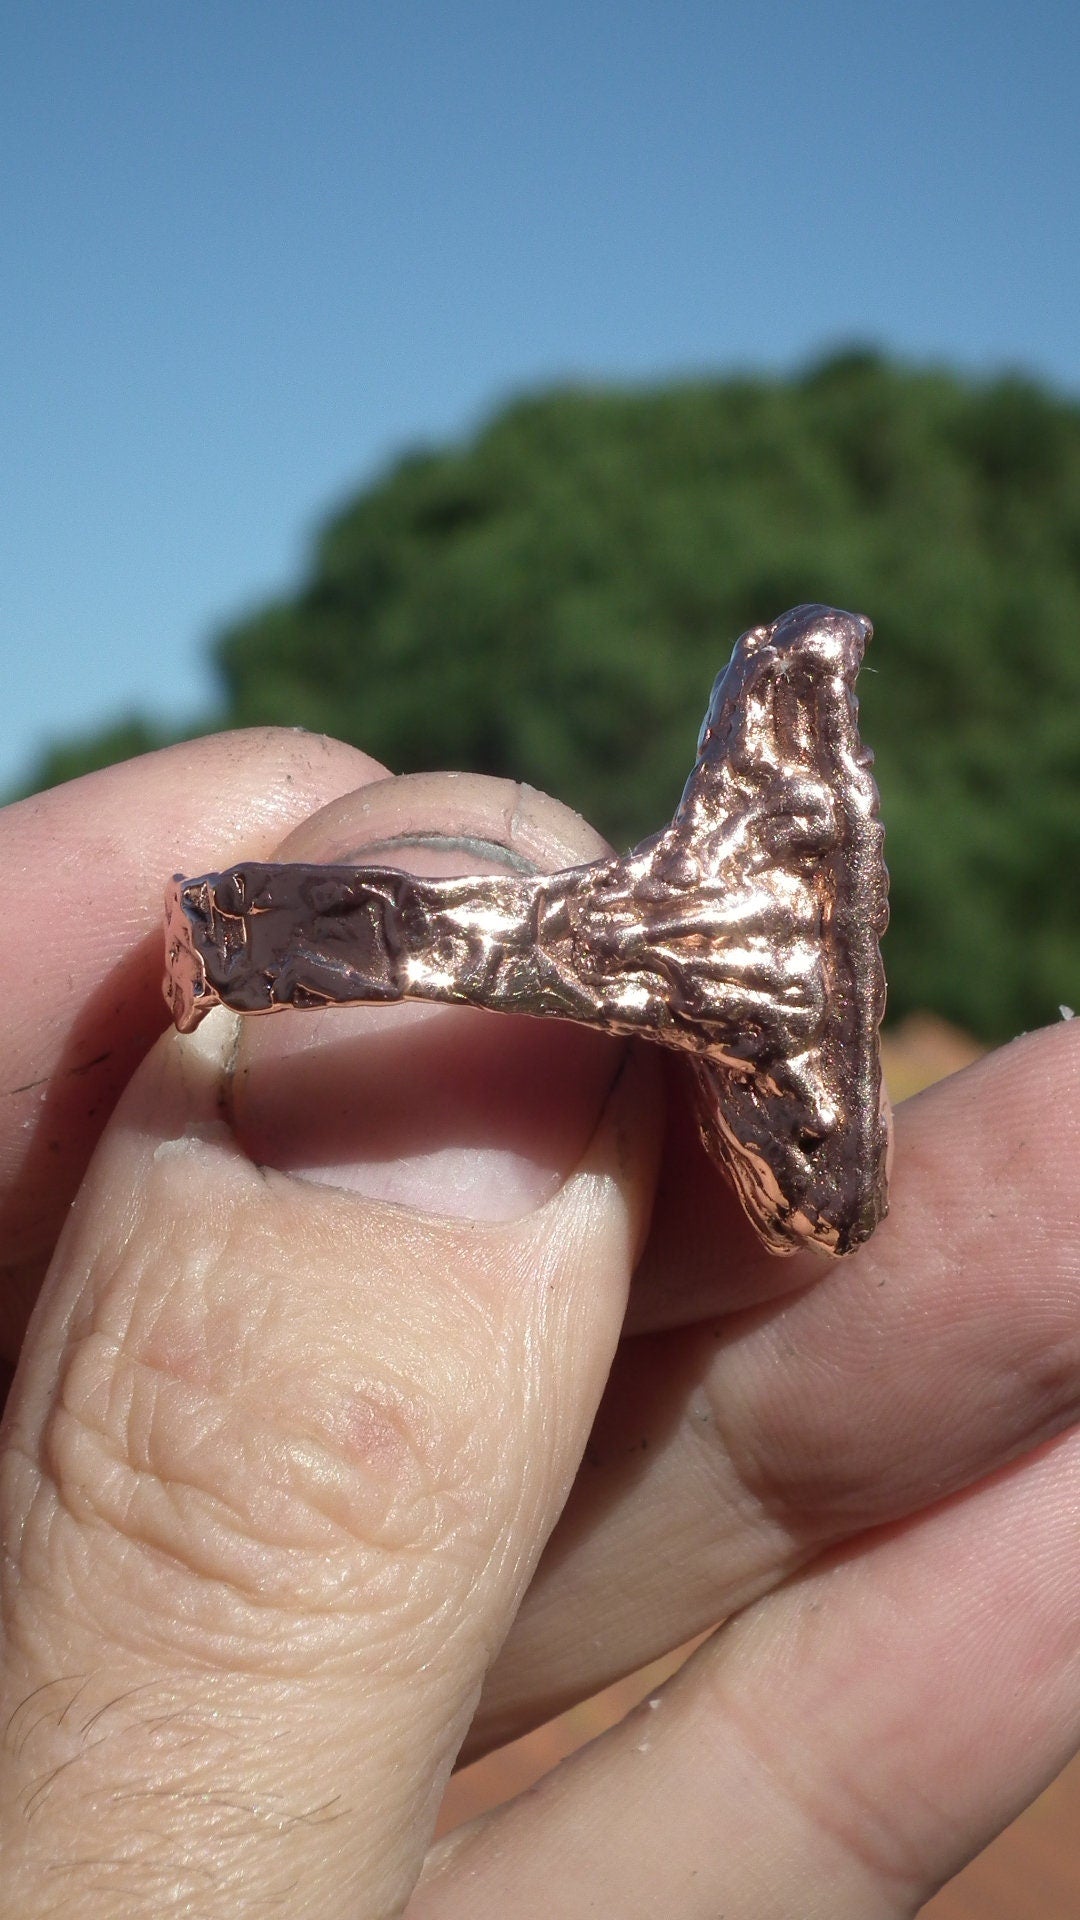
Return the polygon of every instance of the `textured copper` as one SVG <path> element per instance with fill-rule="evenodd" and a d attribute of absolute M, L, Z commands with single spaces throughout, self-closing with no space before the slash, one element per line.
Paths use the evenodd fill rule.
<path fill-rule="evenodd" d="M 182 1032 L 220 1002 L 242 1013 L 411 998 L 574 1020 L 681 1049 L 694 1063 L 702 1138 L 732 1178 L 756 1231 L 770 1249 L 783 1254 L 807 1243 L 839 1256 L 866 1240 L 886 1210 L 889 1126 L 877 1041 L 886 990 L 878 943 L 887 921 L 887 885 L 870 752 L 859 745 L 854 681 L 872 628 L 864 617 L 820 606 L 802 606 L 742 636 L 713 690 L 693 769 L 672 823 L 628 853 L 551 874 L 424 879 L 390 868 L 243 863 L 220 874 L 174 880 L 167 893 L 167 1000 Z"/>

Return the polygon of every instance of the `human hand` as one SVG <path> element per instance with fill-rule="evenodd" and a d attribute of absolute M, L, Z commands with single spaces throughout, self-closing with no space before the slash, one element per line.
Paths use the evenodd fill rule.
<path fill-rule="evenodd" d="M 1076 1241 L 1080 1033 L 1035 1034 L 899 1111 L 892 1218 L 850 1262 L 770 1261 L 695 1141 L 676 1063 L 577 1028 L 433 1007 L 351 1010 L 242 1025 L 216 1014 L 188 1040 L 162 1031 L 160 893 L 165 876 L 251 857 L 366 858 L 476 872 L 484 845 L 548 867 L 594 856 L 600 845 L 565 809 L 502 783 L 441 776 L 383 784 L 365 756 L 300 735 L 227 735 L 93 776 L 0 816 L 8 1034 L 0 1154 L 8 1350 L 55 1245 L 3 1429 L 0 1517 L 4 1546 L 0 1890 L 21 1916 L 316 1914 L 446 1920 L 608 1913 L 619 1920 L 908 1915 L 1058 1769 L 1077 1742 L 1080 1628 L 1072 1577 L 1080 1472 Z M 660 1696 L 525 1797 L 424 1856 L 443 1783 L 463 1738 L 478 1753 L 718 1621 L 726 1621 Z M 115 1091 L 132 1077 L 87 1173 L 82 1168 Z"/>

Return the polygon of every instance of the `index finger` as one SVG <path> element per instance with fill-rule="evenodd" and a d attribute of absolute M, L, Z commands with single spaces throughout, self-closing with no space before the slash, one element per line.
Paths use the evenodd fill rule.
<path fill-rule="evenodd" d="M 182 744 L 88 775 L 0 812 L 0 988 L 5 1024 L 0 1100 L 0 1350 L 9 1349 L 24 1321 L 61 1223 L 106 1119 L 135 1067 L 168 1022 L 161 990 L 163 884 L 177 868 L 195 872 L 242 855 L 266 856 L 293 825 L 332 799 L 382 776 L 385 770 L 363 752 L 325 737 L 282 729 L 261 728 L 222 734 Z"/>

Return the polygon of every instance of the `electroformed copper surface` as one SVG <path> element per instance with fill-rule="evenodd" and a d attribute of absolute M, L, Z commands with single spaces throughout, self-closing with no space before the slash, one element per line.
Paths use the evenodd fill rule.
<path fill-rule="evenodd" d="M 801 606 L 742 636 L 714 686 L 693 769 L 671 824 L 630 852 L 550 874 L 425 879 L 392 868 L 242 863 L 222 873 L 173 881 L 167 891 L 167 999 L 179 1030 L 188 1032 L 218 1003 L 242 1013 L 407 999 L 445 1001 L 584 1023 L 680 1049 L 693 1063 L 702 1139 L 730 1175 L 755 1229 L 772 1252 L 786 1253 L 808 1243 L 838 1256 L 864 1242 L 886 1211 L 889 1120 L 882 1089 L 878 1036 L 886 991 L 878 943 L 887 921 L 887 885 L 870 752 L 859 744 L 854 683 L 872 627 L 864 617 L 821 606 Z"/>

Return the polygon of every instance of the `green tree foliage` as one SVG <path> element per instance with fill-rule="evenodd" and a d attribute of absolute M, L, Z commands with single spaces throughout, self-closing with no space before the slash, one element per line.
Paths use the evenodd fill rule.
<path fill-rule="evenodd" d="M 325 528 L 300 591 L 230 630 L 217 646 L 229 724 L 298 723 L 358 741 L 393 768 L 463 767 L 518 776 L 561 796 L 624 846 L 666 819 L 680 792 L 713 676 L 740 630 L 801 601 L 820 600 L 869 612 L 877 631 L 860 688 L 864 734 L 876 749 L 894 897 L 888 953 L 892 1013 L 930 1007 L 989 1039 L 1053 1018 L 1061 1001 L 1080 998 L 1080 410 L 1018 377 L 977 385 L 940 371 L 911 371 L 861 351 L 835 357 L 795 379 L 729 378 L 644 391 L 560 391 L 512 404 L 465 446 L 411 456 L 354 500 Z"/>

